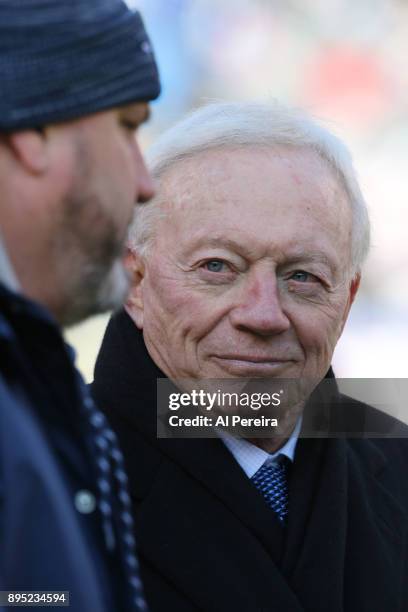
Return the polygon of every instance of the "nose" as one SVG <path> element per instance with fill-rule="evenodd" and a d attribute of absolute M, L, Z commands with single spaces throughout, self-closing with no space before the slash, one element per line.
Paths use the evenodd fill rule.
<path fill-rule="evenodd" d="M 136 186 L 135 201 L 138 203 L 145 203 L 152 199 L 155 194 L 155 189 L 153 180 L 147 168 L 142 154 L 138 144 L 136 146 Z"/>
<path fill-rule="evenodd" d="M 290 328 L 290 321 L 283 310 L 281 305 L 277 281 L 274 273 L 269 270 L 250 279 L 243 288 L 242 298 L 237 306 L 230 311 L 230 318 L 234 327 L 242 331 L 247 331 L 262 336 L 274 335 L 282 333 Z"/>

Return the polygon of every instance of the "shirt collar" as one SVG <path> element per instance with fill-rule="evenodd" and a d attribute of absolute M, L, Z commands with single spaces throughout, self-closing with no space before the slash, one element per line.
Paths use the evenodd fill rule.
<path fill-rule="evenodd" d="M 19 284 L 11 263 L 0 234 L 0 282 L 2 282 L 5 287 L 12 291 L 19 292 Z"/>
<path fill-rule="evenodd" d="M 285 455 L 293 463 L 296 446 L 302 423 L 302 415 L 300 415 L 290 437 L 287 441 L 284 446 L 274 453 L 268 453 L 244 439 L 236 438 L 230 434 L 224 432 L 219 436 L 249 478 L 251 478 L 266 461 L 271 463 L 276 461 L 280 455 Z"/>

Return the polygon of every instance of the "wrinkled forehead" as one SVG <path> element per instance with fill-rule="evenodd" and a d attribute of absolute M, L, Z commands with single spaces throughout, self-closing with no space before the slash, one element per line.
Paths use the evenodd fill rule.
<path fill-rule="evenodd" d="M 326 262 L 337 274 L 348 273 L 351 263 L 351 208 L 345 191 L 326 161 L 310 149 L 243 147 L 204 152 L 179 162 L 166 172 L 158 189 L 163 213 L 156 226 L 156 245 L 161 245 L 160 252 L 185 262 L 197 252 L 222 257 L 224 252 L 234 253 L 248 260 L 257 261 L 265 258 L 276 263 L 297 259 L 312 259 Z"/>
<path fill-rule="evenodd" d="M 351 225 L 351 211 L 350 202 L 341 180 L 329 163 L 313 150 L 305 147 L 275 146 L 274 147 L 247 146 L 243 147 L 227 147 L 200 152 L 175 162 L 160 178 L 159 185 L 160 199 L 171 216 L 182 217 L 195 217 L 199 213 L 202 219 L 212 215 L 218 219 L 232 217 L 243 213 L 246 208 L 251 215 L 259 214 L 266 205 L 266 213 L 270 218 L 276 208 L 285 205 L 289 214 L 289 208 L 299 208 L 305 215 L 322 214 L 335 218 L 337 224 Z"/>

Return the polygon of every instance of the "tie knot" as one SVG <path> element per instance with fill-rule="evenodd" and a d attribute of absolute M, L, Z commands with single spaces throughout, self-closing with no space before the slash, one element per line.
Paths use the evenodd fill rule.
<path fill-rule="evenodd" d="M 273 509 L 282 523 L 286 523 L 286 518 L 288 511 L 287 461 L 282 457 L 282 460 L 273 462 L 266 461 L 251 479 L 253 483 L 263 496 L 268 505 Z"/>

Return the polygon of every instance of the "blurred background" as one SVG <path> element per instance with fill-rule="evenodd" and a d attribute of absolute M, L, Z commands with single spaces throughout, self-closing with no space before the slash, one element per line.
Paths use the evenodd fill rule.
<path fill-rule="evenodd" d="M 406 354 L 408 343 L 408 0 L 127 0 L 129 5 L 141 10 L 157 56 L 163 85 L 163 93 L 159 101 L 153 104 L 153 118 L 141 134 L 142 145 L 147 147 L 161 131 L 192 109 L 212 100 L 236 100 L 273 98 L 306 108 L 314 115 L 324 120 L 351 148 L 364 193 L 368 202 L 373 226 L 372 250 L 365 268 L 362 286 L 335 354 L 334 367 L 337 376 L 355 378 L 408 378 L 408 360 Z M 108 318 L 100 315 L 68 331 L 67 338 L 77 350 L 77 364 L 88 381 L 92 379 L 93 366 Z"/>

